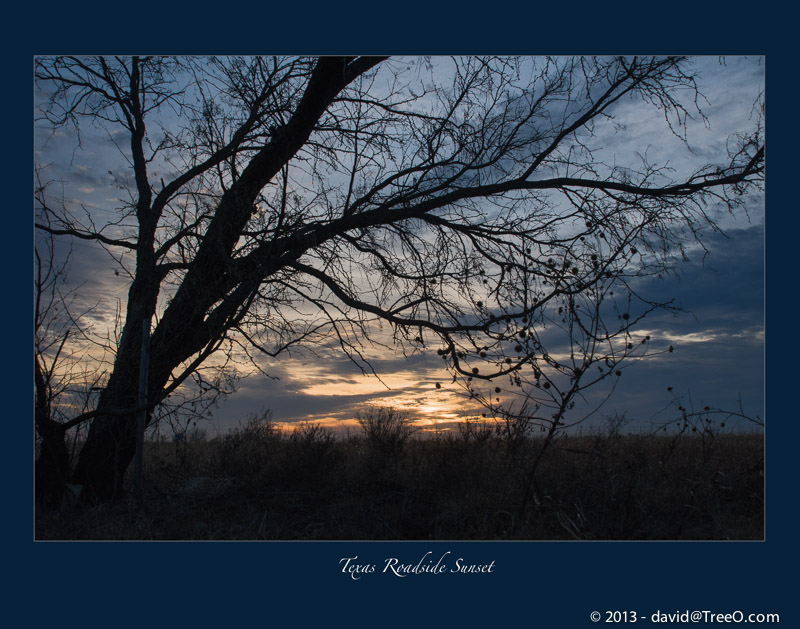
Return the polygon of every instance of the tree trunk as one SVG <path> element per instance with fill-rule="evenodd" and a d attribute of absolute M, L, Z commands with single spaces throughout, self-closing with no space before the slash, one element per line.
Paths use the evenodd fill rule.
<path fill-rule="evenodd" d="M 66 483 L 69 479 L 69 456 L 65 441 L 65 432 L 61 424 L 47 418 L 37 422 L 36 428 L 41 438 L 40 453 L 35 465 L 35 492 L 36 502 L 50 508 L 58 508 Z"/>
<path fill-rule="evenodd" d="M 135 414 L 129 415 L 99 415 L 93 422 L 74 473 L 74 482 L 83 486 L 82 495 L 91 500 L 110 500 L 119 494 L 125 472 L 135 453 L 135 433 L 136 421 Z M 106 395 L 104 401 L 108 408 L 118 408 L 126 405 L 125 395 Z"/>
<path fill-rule="evenodd" d="M 139 373 L 141 350 L 141 318 L 137 324 L 127 326 L 119 348 L 113 372 L 98 402 L 98 410 L 108 412 L 97 416 L 93 421 L 86 442 L 83 447 L 73 477 L 73 482 L 83 486 L 82 498 L 99 501 L 110 500 L 119 495 L 125 473 L 135 454 L 136 440 L 137 413 L 124 411 L 134 411 L 138 404 Z M 151 383 L 150 391 L 163 386 L 163 382 Z M 132 333 L 138 328 L 139 334 Z"/>
<path fill-rule="evenodd" d="M 74 476 L 74 482 L 83 486 L 82 494 L 86 499 L 102 501 L 114 498 L 119 494 L 125 472 L 135 453 L 135 416 L 120 416 L 104 415 L 96 418 L 89 433 L 87 441 L 82 450 Z"/>
<path fill-rule="evenodd" d="M 140 318 L 126 327 L 115 362 L 114 370 L 98 402 L 98 410 L 102 412 L 93 420 L 86 442 L 81 451 L 72 481 L 83 486 L 82 499 L 98 501 L 110 500 L 119 495 L 126 471 L 133 460 L 136 450 L 137 414 L 135 410 L 139 404 L 139 391 L 142 319 Z M 153 332 L 151 339 L 151 352 L 148 375 L 148 398 L 150 405 L 157 399 L 170 379 L 173 369 L 196 350 L 195 346 L 187 342 L 180 345 L 161 343 L 157 340 L 165 337 L 161 328 L 172 319 L 165 317 Z M 193 339 L 192 334 L 185 329 L 172 337 Z M 146 415 L 146 426 L 150 423 L 152 415 L 152 407 Z"/>
<path fill-rule="evenodd" d="M 37 503 L 52 508 L 58 508 L 66 483 L 69 479 L 70 468 L 69 457 L 65 441 L 65 432 L 63 425 L 51 419 L 47 381 L 39 360 L 35 356 L 35 428 L 41 439 L 39 456 L 35 464 L 35 495 Z"/>

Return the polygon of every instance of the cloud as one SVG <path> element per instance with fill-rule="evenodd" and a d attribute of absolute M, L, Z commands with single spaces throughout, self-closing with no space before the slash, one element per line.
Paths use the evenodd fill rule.
<path fill-rule="evenodd" d="M 676 352 L 656 357 L 625 372 L 610 407 L 628 412 L 645 421 L 657 410 L 668 404 L 675 394 L 690 397 L 698 404 L 732 409 L 737 406 L 740 395 L 748 413 L 763 416 L 764 394 L 764 341 L 765 337 L 764 304 L 764 225 L 755 225 L 746 228 L 730 230 L 725 235 L 713 234 L 705 240 L 709 252 L 704 259 L 696 256 L 688 263 L 680 266 L 678 275 L 644 284 L 638 288 L 645 293 L 671 295 L 687 312 L 679 314 L 655 313 L 643 322 L 654 343 L 673 343 Z"/>
<path fill-rule="evenodd" d="M 676 265 L 674 274 L 638 285 L 637 290 L 647 295 L 674 296 L 677 305 L 690 313 L 691 317 L 672 317 L 664 314 L 648 319 L 648 325 L 652 325 L 652 321 L 671 322 L 669 327 L 676 330 L 691 330 L 696 324 L 708 329 L 721 329 L 730 331 L 763 325 L 764 289 L 764 261 L 765 245 L 763 224 L 736 229 L 728 229 L 724 235 L 713 233 L 703 239 L 708 252 L 694 251 L 689 262 Z"/>

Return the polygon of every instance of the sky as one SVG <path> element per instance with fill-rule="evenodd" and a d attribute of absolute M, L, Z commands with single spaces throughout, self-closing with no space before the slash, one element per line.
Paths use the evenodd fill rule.
<path fill-rule="evenodd" d="M 653 357 L 626 370 L 614 392 L 587 428 L 608 415 L 625 414 L 632 430 L 646 429 L 678 415 L 677 404 L 698 410 L 705 406 L 738 411 L 740 402 L 747 415 L 763 417 L 764 391 L 764 224 L 744 225 L 707 239 L 708 254 L 697 255 L 666 279 L 648 281 L 640 290 L 653 295 L 670 295 L 684 312 L 657 312 L 649 315 L 637 332 L 665 345 L 673 345 L 676 351 Z M 224 403 L 218 414 L 223 424 L 234 424 L 262 408 L 270 408 L 278 422 L 314 421 L 332 426 L 352 418 L 354 410 L 365 404 L 388 405 L 408 411 L 423 426 L 449 428 L 454 422 L 485 410 L 466 399 L 461 388 L 454 384 L 435 351 L 406 358 L 399 354 L 390 355 L 376 350 L 372 363 L 384 384 L 374 377 L 362 375 L 352 363 L 334 351 L 310 365 L 301 358 L 283 358 L 270 365 L 270 372 L 277 380 L 254 378 L 241 382 L 238 392 Z M 753 425 L 742 421 L 742 430 Z"/>
<path fill-rule="evenodd" d="M 667 278 L 643 280 L 636 288 L 644 295 L 673 297 L 684 313 L 656 312 L 643 321 L 638 333 L 651 335 L 661 346 L 674 345 L 675 352 L 662 354 L 626 370 L 613 395 L 592 419 L 594 423 L 609 415 L 625 415 L 632 428 L 643 429 L 677 415 L 676 404 L 738 410 L 740 402 L 746 414 L 764 416 L 764 200 L 759 195 L 749 202 L 747 214 L 718 217 L 725 234 L 709 233 L 705 237 L 706 252 L 694 248 Z M 403 410 L 423 429 L 446 429 L 482 411 L 463 396 L 463 390 L 454 384 L 435 351 L 405 356 L 400 350 L 367 346 L 368 359 L 380 378 L 364 374 L 334 347 L 315 348 L 315 355 L 299 352 L 260 364 L 269 377 L 254 373 L 238 381 L 238 389 L 213 412 L 213 421 L 199 425 L 210 431 L 223 431 L 269 409 L 277 423 L 289 427 L 301 421 L 355 428 L 355 416 L 369 405 L 390 406 Z M 84 128 L 79 148 L 67 129 L 55 135 L 35 126 L 35 155 L 48 177 L 62 181 L 65 197 L 86 208 L 98 223 L 114 217 L 115 200 L 124 194 L 131 177 L 125 159 L 114 145 L 124 140 L 91 128 Z M 728 134 L 748 125 L 753 102 L 763 80 L 764 66 L 759 59 L 727 58 L 723 68 L 716 56 L 699 59 L 708 125 L 700 120 L 690 123 L 687 138 L 699 163 L 722 151 Z M 68 281 L 76 288 L 74 308 L 100 331 L 113 326 L 117 305 L 124 302 L 127 291 L 124 272 L 118 276 L 106 253 L 94 244 L 73 241 Z M 667 132 L 663 120 L 636 106 L 622 106 L 615 122 L 635 131 L 625 135 L 633 145 L 613 144 L 611 128 L 597 132 L 609 134 L 604 159 L 623 162 L 631 152 L 652 154 L 674 166 L 677 176 L 693 168 L 681 143 Z"/>

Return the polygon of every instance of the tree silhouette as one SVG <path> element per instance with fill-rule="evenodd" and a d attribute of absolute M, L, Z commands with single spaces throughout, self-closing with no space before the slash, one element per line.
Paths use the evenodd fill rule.
<path fill-rule="evenodd" d="M 44 251 L 34 248 L 34 389 L 35 393 L 34 410 L 34 424 L 39 443 L 39 454 L 35 470 L 35 487 L 38 500 L 45 505 L 58 506 L 63 488 L 69 476 L 69 455 L 65 439 L 66 423 L 60 418 L 54 417 L 61 397 L 69 396 L 76 380 L 91 381 L 91 374 L 79 374 L 88 377 L 80 378 L 76 363 L 81 363 L 64 350 L 71 335 L 80 331 L 71 312 L 72 292 L 64 286 L 69 254 L 60 265 L 55 262 L 52 238 L 39 239 Z M 62 369 L 63 363 L 70 363 L 66 369 Z"/>
<path fill-rule="evenodd" d="M 638 167 L 610 164 L 591 139 L 626 101 L 643 100 L 681 137 L 691 115 L 702 115 L 690 59 L 672 57 L 387 59 L 371 57 L 270 58 L 38 57 L 35 82 L 48 96 L 39 109 L 41 123 L 58 127 L 91 123 L 107 130 L 130 163 L 130 180 L 114 175 L 130 196 L 107 224 L 51 198 L 45 185 L 37 190 L 37 229 L 53 236 L 92 241 L 122 261 L 130 282 L 114 362 L 95 409 L 73 420 L 93 422 L 73 476 L 89 495 L 103 500 L 115 495 L 134 453 L 141 326 L 152 330 L 147 416 L 213 355 L 262 353 L 275 357 L 290 348 L 335 339 L 345 354 L 363 365 L 359 348 L 369 340 L 375 319 L 391 324 L 396 342 L 407 348 L 440 347 L 454 373 L 483 380 L 512 375 L 535 356 L 546 359 L 546 350 L 527 333 L 552 303 L 574 303 L 616 281 L 622 298 L 627 277 L 664 268 L 674 251 L 714 222 L 708 209 L 721 204 L 732 211 L 743 205 L 747 189 L 764 181 L 761 118 L 730 141 L 715 163 L 678 176 L 644 156 Z"/>

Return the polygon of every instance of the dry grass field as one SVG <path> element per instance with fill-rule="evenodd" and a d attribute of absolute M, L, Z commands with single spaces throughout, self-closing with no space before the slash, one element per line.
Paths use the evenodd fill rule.
<path fill-rule="evenodd" d="M 398 425 L 367 424 L 364 432 L 341 439 L 316 426 L 304 425 L 292 433 L 281 433 L 268 422 L 255 420 L 225 436 L 209 439 L 198 433 L 181 442 L 147 442 L 145 461 L 145 511 L 138 506 L 130 489 L 110 504 L 49 511 L 36 507 L 35 538 L 41 540 L 676 540 L 760 540 L 764 534 L 764 436 L 684 432 L 658 435 L 623 435 L 616 432 L 561 438 L 551 443 L 541 457 L 529 495 L 525 499 L 532 462 L 541 454 L 541 439 L 509 439 L 491 430 L 471 429 L 421 437 Z"/>

